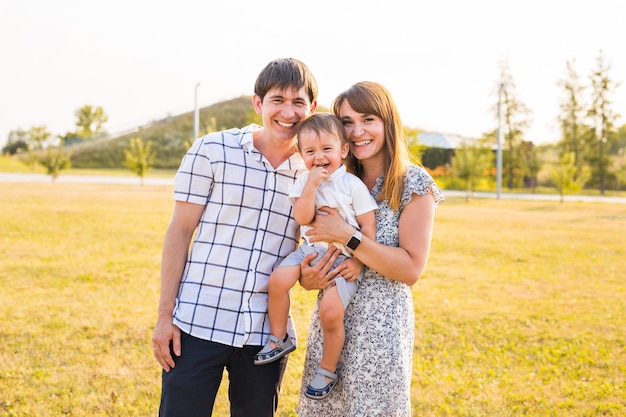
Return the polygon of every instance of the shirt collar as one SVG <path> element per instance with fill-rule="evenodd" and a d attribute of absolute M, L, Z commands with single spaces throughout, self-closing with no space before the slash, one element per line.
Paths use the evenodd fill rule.
<path fill-rule="evenodd" d="M 263 155 L 254 147 L 253 138 L 253 132 L 262 128 L 261 126 L 253 123 L 241 129 L 242 135 L 240 140 L 240 144 L 245 151 L 249 154 L 257 154 L 259 162 L 263 162 L 265 159 Z M 277 168 L 280 169 L 301 170 L 305 168 L 304 162 L 301 156 L 297 151 L 281 164 L 281 166 Z"/>
<path fill-rule="evenodd" d="M 241 129 L 242 135 L 240 141 L 240 145 L 249 153 L 255 150 L 253 142 L 253 132 L 261 128 L 261 126 L 253 123 Z"/>
<path fill-rule="evenodd" d="M 342 165 L 335 170 L 330 176 L 327 181 L 334 182 L 336 181 L 340 178 L 347 172 L 346 169 L 345 165 L 342 164 Z"/>

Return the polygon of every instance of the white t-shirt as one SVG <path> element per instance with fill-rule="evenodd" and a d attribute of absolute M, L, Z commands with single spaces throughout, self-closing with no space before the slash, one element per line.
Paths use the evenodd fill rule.
<path fill-rule="evenodd" d="M 371 196 L 367 187 L 357 176 L 347 172 L 343 165 L 333 172 L 328 180 L 324 181 L 317 187 L 315 199 L 315 205 L 316 209 L 325 206 L 338 209 L 339 213 L 346 222 L 355 228 L 360 229 L 357 220 L 357 216 L 378 209 L 378 205 L 373 197 Z M 298 177 L 289 194 L 290 201 L 293 203 L 297 197 L 301 196 L 303 188 L 307 180 L 309 172 L 305 172 Z M 307 226 L 300 226 L 301 235 L 305 240 L 308 245 L 328 247 L 328 242 L 322 242 L 310 243 L 306 236 L 306 231 L 311 228 Z M 333 243 L 347 256 L 352 256 L 344 245 Z"/>

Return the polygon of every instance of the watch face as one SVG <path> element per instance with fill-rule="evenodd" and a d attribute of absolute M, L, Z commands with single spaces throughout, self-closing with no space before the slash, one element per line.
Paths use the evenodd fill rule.
<path fill-rule="evenodd" d="M 360 243 L 360 241 L 357 237 L 353 236 L 352 236 L 348 242 L 346 246 L 351 249 L 354 250 L 357 248 Z"/>

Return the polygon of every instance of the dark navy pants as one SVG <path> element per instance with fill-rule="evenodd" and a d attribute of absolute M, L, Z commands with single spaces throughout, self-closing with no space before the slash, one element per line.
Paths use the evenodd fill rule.
<path fill-rule="evenodd" d="M 168 372 L 163 371 L 161 400 L 159 417 L 211 417 L 216 396 L 221 382 L 224 369 L 228 372 L 229 384 L 228 393 L 232 417 L 273 417 L 277 407 L 281 380 L 287 364 L 287 357 L 272 363 L 254 366 L 253 357 L 263 346 L 246 346 L 238 348 L 204 340 L 182 333 L 181 338 L 181 357 L 173 356 L 176 366 Z"/>

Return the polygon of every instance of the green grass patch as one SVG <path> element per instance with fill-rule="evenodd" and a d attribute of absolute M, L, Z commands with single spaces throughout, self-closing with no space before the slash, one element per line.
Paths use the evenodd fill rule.
<path fill-rule="evenodd" d="M 21 161 L 16 157 L 11 157 L 0 154 L 0 172 L 23 173 L 45 173 L 45 169 L 40 166 L 34 167 L 30 167 Z"/>
<path fill-rule="evenodd" d="M 45 174 L 46 171 L 44 167 L 37 163 L 31 166 L 28 165 L 15 156 L 11 156 L 0 155 L 0 172 L 27 174 L 32 173 Z M 111 176 L 118 177 L 122 176 L 137 177 L 130 169 L 122 168 L 107 168 L 97 169 L 75 168 L 70 168 L 60 171 L 60 176 L 67 175 L 102 176 Z M 158 169 L 152 168 L 146 173 L 146 177 L 161 178 L 172 178 L 177 169 Z"/>
<path fill-rule="evenodd" d="M 626 253 L 626 206 L 622 204 L 545 202 L 450 198 L 438 208 L 431 257 L 424 276 L 414 287 L 416 326 L 412 394 L 414 416 L 626 416 L 626 275 L 623 270 Z M 0 416 L 153 416 L 157 413 L 160 390 L 160 369 L 152 355 L 150 341 L 158 303 L 160 254 L 163 236 L 173 205 L 171 187 L 48 183 L 2 183 L 0 238 L 0 317 Z M 278 416 L 295 416 L 305 348 L 306 332 L 316 293 L 293 290 L 293 312 L 298 326 L 300 346 L 291 356 L 283 386 Z M 225 389 L 220 390 L 215 416 L 229 415 Z"/>
<path fill-rule="evenodd" d="M 81 168 L 79 169 L 71 168 L 62 172 L 61 175 L 68 175 L 105 176 L 117 176 L 138 177 L 131 170 L 122 168 L 116 169 L 108 168 L 110 169 L 87 169 Z M 160 178 L 172 178 L 176 172 L 176 170 L 168 169 L 156 169 L 152 168 L 146 173 L 145 177 Z"/>

